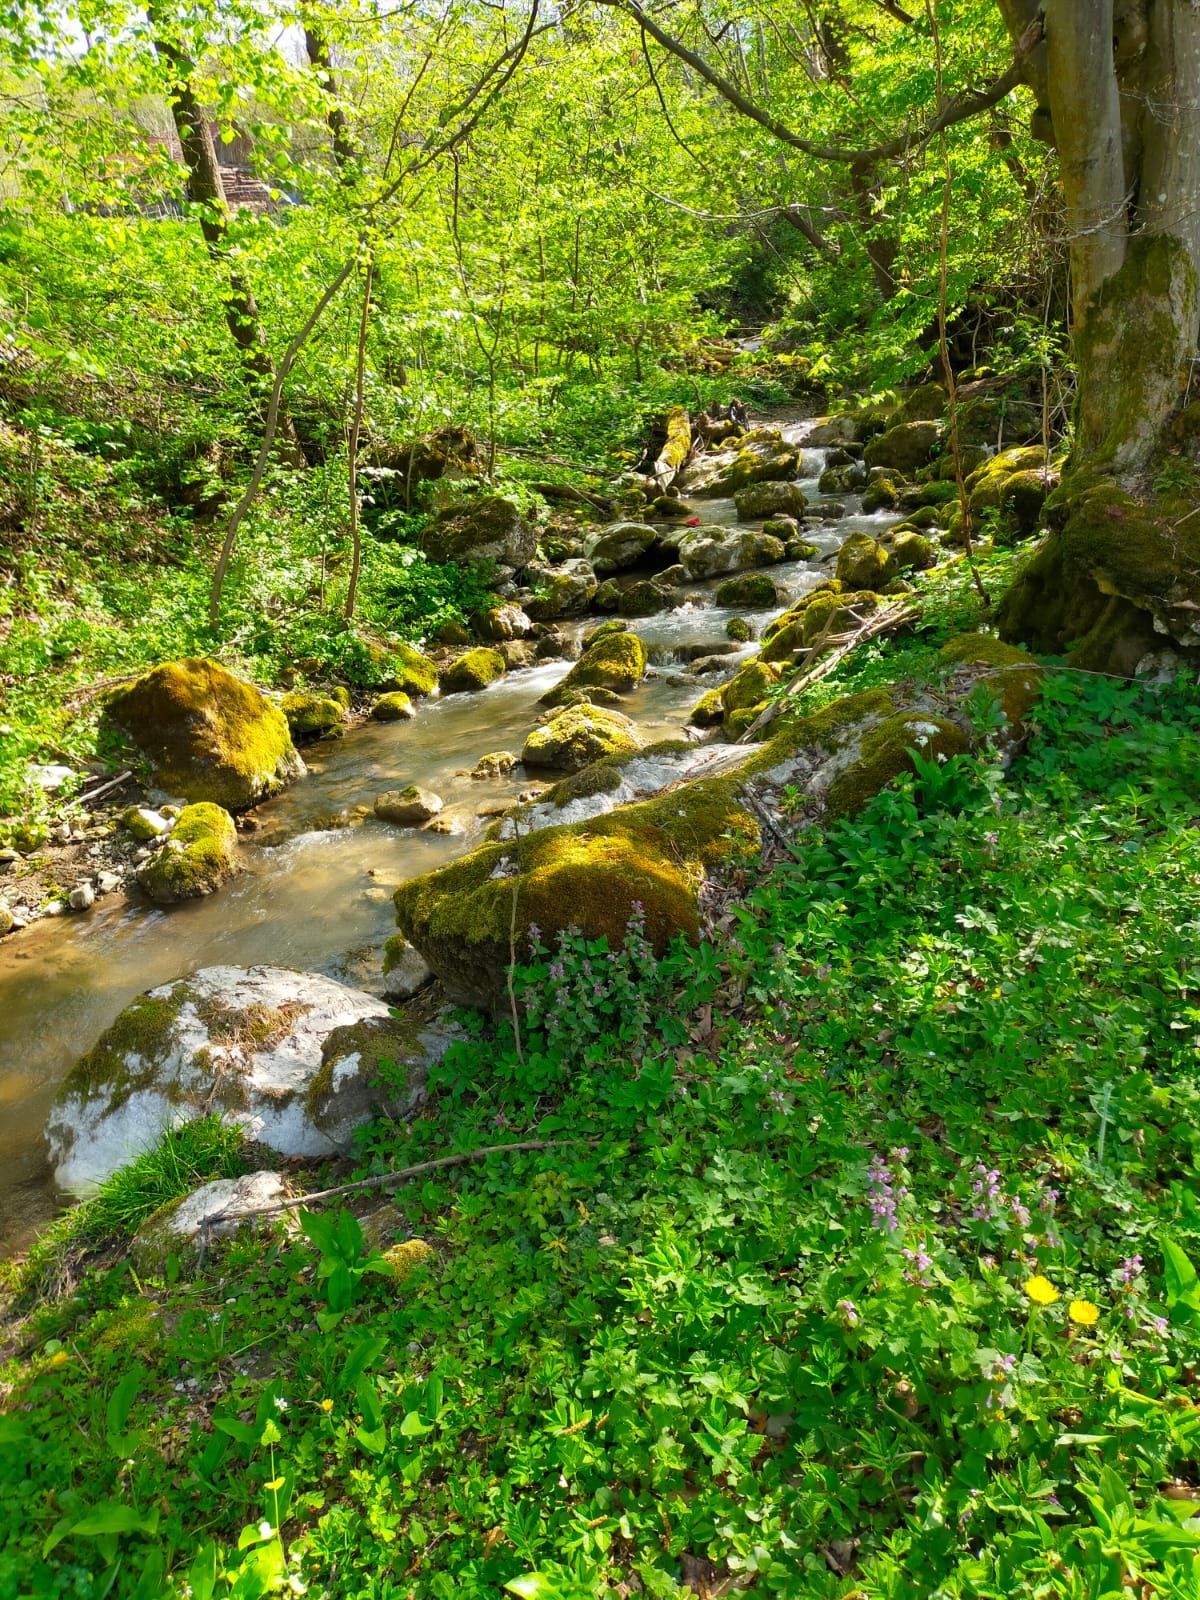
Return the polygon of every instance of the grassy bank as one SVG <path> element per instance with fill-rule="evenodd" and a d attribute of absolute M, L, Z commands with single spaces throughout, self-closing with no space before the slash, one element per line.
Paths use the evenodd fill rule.
<path fill-rule="evenodd" d="M 656 964 L 633 931 L 615 963 L 578 945 L 532 957 L 523 982 L 538 1002 L 520 1041 L 480 1027 L 437 1068 L 433 1114 L 409 1127 L 374 1124 L 359 1149 L 363 1175 L 489 1144 L 533 1138 L 572 1142 L 432 1173 L 397 1189 L 380 1241 L 424 1240 L 382 1269 L 352 1218 L 324 1209 L 305 1227 L 140 1273 L 124 1256 L 95 1255 L 70 1296 L 20 1303 L 8 1324 L 0 1596 L 308 1593 L 356 1598 L 756 1593 L 830 1597 L 1197 1595 L 1195 1354 L 1200 1224 L 1195 801 L 1189 776 L 1200 756 L 1195 685 L 1131 683 L 1050 671 L 1028 749 L 1007 772 L 991 759 L 959 758 L 881 794 L 855 819 L 810 834 L 735 906 L 729 935 Z M 842 685 L 930 671 L 937 642 L 973 608 L 960 570 L 933 578 L 929 630 L 843 669 Z M 110 1248 L 140 1209 L 123 1209 L 59 1254 Z"/>

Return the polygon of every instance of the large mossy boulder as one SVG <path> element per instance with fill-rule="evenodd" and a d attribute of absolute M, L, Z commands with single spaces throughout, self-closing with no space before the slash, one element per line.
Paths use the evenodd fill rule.
<path fill-rule="evenodd" d="M 643 909 L 647 939 L 660 954 L 677 934 L 695 940 L 701 931 L 698 896 L 708 874 L 758 843 L 758 825 L 737 798 L 732 780 L 712 779 L 687 784 L 678 790 L 577 824 L 546 828 L 508 842 L 488 843 L 460 860 L 401 886 L 395 893 L 397 921 L 406 938 L 420 951 L 453 1000 L 488 1007 L 504 1001 L 515 905 L 518 948 L 527 948 L 529 926 L 536 925 L 547 943 L 560 930 L 576 925 L 590 938 L 605 937 L 613 950 L 620 946 L 636 904 Z"/>
<path fill-rule="evenodd" d="M 894 577 L 898 569 L 895 558 L 881 543 L 864 532 L 850 536 L 839 549 L 836 566 L 836 578 L 846 589 L 878 591 Z"/>
<path fill-rule="evenodd" d="M 413 646 L 401 643 L 392 646 L 387 654 L 386 670 L 380 677 L 377 687 L 392 692 L 400 692 L 415 697 L 429 696 L 438 688 L 438 664 Z"/>
<path fill-rule="evenodd" d="M 499 494 L 484 494 L 446 508 L 440 512 L 422 536 L 423 548 L 431 560 L 444 563 L 475 563 L 492 562 L 501 567 L 515 570 L 526 566 L 536 554 L 536 530 L 527 520 L 516 502 Z"/>
<path fill-rule="evenodd" d="M 332 696 L 310 691 L 296 690 L 285 694 L 280 704 L 293 738 L 299 740 L 313 739 L 343 733 L 347 715 L 347 707 Z"/>
<path fill-rule="evenodd" d="M 996 614 L 1001 638 L 1046 653 L 1066 653 L 1071 665 L 1090 670 L 1133 674 L 1142 659 L 1169 644 L 1188 650 L 1200 649 L 1200 520 L 1189 494 L 1138 497 L 1110 480 L 1076 476 L 1065 479 L 1044 507 L 1052 530 L 1002 598 Z"/>
<path fill-rule="evenodd" d="M 576 704 L 559 710 L 530 732 L 523 747 L 521 759 L 528 769 L 542 768 L 565 772 L 576 772 L 605 756 L 628 753 L 641 749 L 644 743 L 633 721 L 617 711 L 590 704 Z"/>
<path fill-rule="evenodd" d="M 256 688 L 208 658 L 188 658 L 159 665 L 107 703 L 106 718 L 133 741 L 150 763 L 157 783 L 166 791 L 196 802 L 207 801 L 235 813 L 250 808 L 304 772 L 284 714 Z"/>
<path fill-rule="evenodd" d="M 480 647 L 466 653 L 443 670 L 440 681 L 443 693 L 448 694 L 481 691 L 506 673 L 506 663 L 504 658 L 497 650 L 487 647 Z"/>
<path fill-rule="evenodd" d="M 781 562 L 786 558 L 786 546 L 781 540 L 764 532 L 713 525 L 689 530 L 680 540 L 678 548 L 679 560 L 690 579 L 701 580 Z"/>
<path fill-rule="evenodd" d="M 794 483 L 783 481 L 769 481 L 752 484 L 733 495 L 739 519 L 746 521 L 784 516 L 801 519 L 807 508 L 807 500 L 802 490 Z"/>
<path fill-rule="evenodd" d="M 155 1143 L 171 1128 L 215 1112 L 244 1128 L 253 1140 L 283 1155 L 317 1157 L 344 1152 L 354 1127 L 391 1100 L 415 1105 L 427 1062 L 440 1051 L 437 1032 L 392 1018 L 383 1000 L 320 976 L 268 966 L 245 968 L 216 966 L 155 989 L 131 1003 L 74 1068 L 58 1091 L 46 1130 L 57 1183 L 72 1192 L 86 1192 Z M 379 1076 L 382 1062 L 391 1061 L 385 1087 Z"/>
<path fill-rule="evenodd" d="M 585 554 L 596 574 L 602 577 L 623 571 L 640 563 L 657 547 L 661 530 L 646 523 L 623 521 L 603 528 L 588 536 L 585 542 Z"/>
<path fill-rule="evenodd" d="M 680 488 L 683 493 L 709 497 L 730 496 L 753 483 L 794 478 L 799 468 L 800 454 L 798 449 L 786 441 L 777 429 L 759 428 L 740 437 L 733 448 L 701 456 L 693 460 L 681 475 Z"/>
<path fill-rule="evenodd" d="M 971 633 L 955 636 L 940 650 L 941 658 L 951 671 L 955 700 L 962 703 L 979 684 L 993 697 L 1003 713 L 1006 724 L 1004 742 L 1008 747 L 1024 737 L 1028 717 L 1040 694 L 1045 670 L 1026 651 L 986 634 Z"/>
<path fill-rule="evenodd" d="M 921 420 L 900 423 L 872 440 L 866 447 L 865 460 L 868 467 L 886 467 L 909 477 L 927 463 L 941 439 L 942 430 L 936 421 Z"/>
<path fill-rule="evenodd" d="M 160 846 L 137 871 L 136 881 L 145 894 L 158 904 L 171 904 L 212 894 L 239 870 L 237 834 L 233 819 L 226 810 L 210 802 L 198 802 L 183 808 Z"/>
<path fill-rule="evenodd" d="M 576 691 L 600 689 L 619 694 L 629 693 L 645 675 L 648 659 L 646 648 L 640 637 L 622 628 L 618 631 L 607 632 L 595 638 L 559 684 L 541 698 L 541 704 L 551 706 L 566 704 Z"/>
<path fill-rule="evenodd" d="M 1027 446 L 1002 451 L 988 458 L 970 473 L 966 480 L 970 509 L 976 515 L 1001 507 L 1006 485 L 1015 475 L 1033 472 L 1043 474 L 1045 478 L 1043 501 L 1059 480 L 1050 467 L 1047 452 L 1040 446 Z"/>

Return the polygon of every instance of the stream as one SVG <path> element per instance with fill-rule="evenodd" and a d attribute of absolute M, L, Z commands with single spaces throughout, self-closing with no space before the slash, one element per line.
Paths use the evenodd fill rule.
<path fill-rule="evenodd" d="M 63 1202 L 52 1182 L 41 1133 L 56 1088 L 73 1064 L 137 994 L 205 966 L 268 964 L 319 972 L 379 992 L 381 945 L 394 928 L 391 894 L 397 884 L 463 854 L 477 843 L 492 819 L 475 815 L 484 802 L 515 799 L 531 782 L 519 767 L 511 779 L 471 780 L 469 771 L 486 752 L 520 749 L 539 712 L 537 701 L 571 666 L 560 660 L 509 673 L 485 691 L 425 701 L 411 722 L 359 724 L 342 738 L 305 747 L 309 774 L 256 812 L 261 831 L 243 838 L 244 873 L 217 894 L 166 910 L 114 895 L 83 914 L 43 919 L 3 943 L 0 965 L 0 1252 L 19 1251 Z M 700 694 L 728 673 L 670 681 L 701 644 L 726 649 L 725 623 L 735 614 L 746 617 L 756 634 L 783 606 L 756 613 L 718 608 L 713 597 L 721 579 L 692 587 L 704 600 L 629 623 L 649 647 L 652 673 L 621 705 L 648 738 L 677 737 Z M 879 534 L 895 517 L 860 514 L 855 498 L 842 496 L 848 515 L 805 525 L 804 536 L 819 547 L 814 560 L 765 569 L 792 600 L 831 574 L 823 562 L 853 530 Z M 412 782 L 439 793 L 458 832 L 400 829 L 354 813 L 381 792 Z M 817 483 L 826 451 L 805 448 L 799 484 L 819 512 Z M 695 502 L 704 522 L 736 523 L 734 502 L 714 499 Z M 782 428 L 792 442 L 802 442 L 805 423 Z M 728 657 L 731 672 L 755 647 L 751 645 Z M 601 618 L 562 625 L 582 634 Z"/>

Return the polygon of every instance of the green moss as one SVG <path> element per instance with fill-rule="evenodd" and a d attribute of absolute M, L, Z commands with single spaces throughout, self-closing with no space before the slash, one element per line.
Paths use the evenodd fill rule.
<path fill-rule="evenodd" d="M 265 1049 L 287 1037 L 300 1017 L 311 1008 L 300 1002 L 288 1002 L 276 1008 L 256 1002 L 241 1008 L 228 1006 L 213 995 L 195 1002 L 195 1009 L 209 1036 L 211 1044 L 224 1046 L 239 1045 L 254 1051 Z"/>
<path fill-rule="evenodd" d="M 194 801 L 211 801 L 234 812 L 249 808 L 302 771 L 284 714 L 254 687 L 209 659 L 189 658 L 157 666 L 109 702 L 104 716 L 132 739 L 150 763 L 161 786 Z"/>
<path fill-rule="evenodd" d="M 571 772 L 578 771 L 603 756 L 635 751 L 643 747 L 634 725 L 621 714 L 592 705 L 572 705 L 559 711 L 545 723 L 533 729 L 526 740 L 522 752 L 522 760 L 527 767 L 543 767 Z"/>
<path fill-rule="evenodd" d="M 894 557 L 876 540 L 866 533 L 853 534 L 845 541 L 838 552 L 836 570 L 837 579 L 849 589 L 877 591 L 895 576 L 897 567 Z"/>
<path fill-rule="evenodd" d="M 745 663 L 721 691 L 721 700 L 726 715 L 761 703 L 780 680 L 781 674 L 777 667 L 759 657 Z"/>
<path fill-rule="evenodd" d="M 399 887 L 395 896 L 398 924 L 454 995 L 489 1004 L 503 997 L 515 893 L 519 941 L 530 924 L 536 922 L 544 938 L 573 923 L 591 937 L 606 937 L 614 948 L 622 941 L 635 900 L 644 906 L 648 937 L 659 952 L 678 933 L 695 939 L 700 928 L 696 892 L 706 873 L 758 841 L 757 824 L 739 802 L 732 779 L 702 780 L 587 822 L 542 830 L 512 844 L 489 843 L 462 859 Z"/>
<path fill-rule="evenodd" d="M 431 694 L 438 685 L 438 669 L 436 663 L 414 647 L 406 644 L 397 644 L 391 648 L 387 678 L 380 683 L 380 687 L 401 691 L 410 696 L 425 696 Z"/>
<path fill-rule="evenodd" d="M 622 630 L 598 636 L 558 685 L 541 698 L 541 705 L 562 705 L 574 690 L 598 687 L 617 693 L 626 693 L 634 688 L 644 675 L 648 659 L 645 645 L 636 634 Z"/>
<path fill-rule="evenodd" d="M 716 604 L 723 607 L 743 607 L 759 609 L 776 604 L 779 597 L 777 586 L 769 576 L 760 572 L 752 572 L 731 578 L 719 585 L 715 596 Z"/>
<path fill-rule="evenodd" d="M 393 691 L 380 697 L 371 708 L 371 719 L 387 722 L 410 719 L 416 714 L 409 693 L 401 691 Z"/>
<path fill-rule="evenodd" d="M 421 1266 L 436 1260 L 436 1251 L 426 1242 L 419 1239 L 410 1239 L 394 1245 L 383 1253 L 383 1258 L 391 1269 L 391 1277 L 395 1283 L 400 1284 L 410 1277 Z"/>
<path fill-rule="evenodd" d="M 977 515 L 988 509 L 999 509 L 1003 503 L 1006 487 L 1014 476 L 1032 473 L 1046 473 L 1048 465 L 1047 451 L 1039 445 L 1012 449 L 998 453 L 970 474 L 966 481 L 970 510 Z"/>
<path fill-rule="evenodd" d="M 743 643 L 749 642 L 753 637 L 752 630 L 743 617 L 733 617 L 726 622 L 724 630 L 726 637 L 736 642 Z"/>
<path fill-rule="evenodd" d="M 444 670 L 441 676 L 441 686 L 444 693 L 471 692 L 481 690 L 502 676 L 506 670 L 505 658 L 496 650 L 486 647 L 480 647 L 468 652 Z"/>
<path fill-rule="evenodd" d="M 356 1055 L 360 1062 L 358 1073 L 364 1088 L 373 1083 L 383 1071 L 391 1072 L 405 1066 L 421 1067 L 426 1056 L 420 1040 L 422 1017 L 397 1013 L 386 1017 L 368 1018 L 333 1029 L 322 1044 L 322 1062 L 305 1091 L 304 1102 L 307 1116 L 319 1128 L 328 1114 L 337 1065 Z"/>
<path fill-rule="evenodd" d="M 286 718 L 293 737 L 312 738 L 342 732 L 347 711 L 341 702 L 331 697 L 305 691 L 293 691 L 283 697 L 281 708 Z"/>
<path fill-rule="evenodd" d="M 157 903 L 166 904 L 203 896 L 215 891 L 237 871 L 237 837 L 233 819 L 219 806 L 207 802 L 187 806 L 180 813 L 169 838 L 138 871 L 137 882 L 146 894 Z"/>
<path fill-rule="evenodd" d="M 1011 728 L 1019 728 L 1039 696 L 1043 669 L 1026 652 L 991 635 L 971 633 L 954 637 L 941 649 L 941 659 L 952 666 L 982 669 L 980 676 L 998 700 Z"/>
<path fill-rule="evenodd" d="M 856 814 L 869 800 L 902 772 L 913 770 L 911 751 L 916 746 L 926 759 L 962 754 L 970 747 L 967 737 L 953 722 L 919 713 L 906 712 L 893 715 L 863 732 L 859 756 L 835 775 L 825 795 L 826 813 L 832 817 Z"/>
<path fill-rule="evenodd" d="M 922 534 L 914 530 L 896 534 L 892 543 L 892 555 L 896 572 L 922 571 L 930 569 L 937 564 L 937 550 L 931 541 Z"/>
<path fill-rule="evenodd" d="M 66 1078 L 59 1092 L 59 1098 L 80 1097 L 84 1102 L 101 1093 L 115 1108 L 123 1103 L 135 1092 L 153 1083 L 158 1062 L 169 1048 L 175 1023 L 187 994 L 177 987 L 167 999 L 143 995 L 126 1007 L 90 1050 L 78 1061 Z"/>
<path fill-rule="evenodd" d="M 724 716 L 724 709 L 720 689 L 712 689 L 703 694 L 694 707 L 689 717 L 689 722 L 692 726 L 701 727 L 713 726 L 721 722 Z"/>
<path fill-rule="evenodd" d="M 890 696 L 882 690 L 870 690 L 839 698 L 817 712 L 804 716 L 786 715 L 777 723 L 770 742 L 747 763 L 742 771 L 748 776 L 769 771 L 779 763 L 808 748 L 832 754 L 844 746 L 866 724 L 877 723 L 894 714 L 896 708 Z"/>

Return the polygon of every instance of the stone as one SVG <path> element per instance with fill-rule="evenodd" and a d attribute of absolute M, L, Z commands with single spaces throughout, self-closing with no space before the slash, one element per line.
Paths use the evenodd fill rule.
<path fill-rule="evenodd" d="M 754 637 L 753 632 L 748 622 L 743 617 L 732 617 L 726 622 L 725 629 L 726 635 L 730 640 L 741 643 L 748 642 Z"/>
<path fill-rule="evenodd" d="M 715 597 L 717 606 L 762 609 L 778 604 L 779 591 L 774 581 L 764 573 L 756 572 L 728 579 L 718 587 Z"/>
<path fill-rule="evenodd" d="M 495 647 L 504 660 L 507 672 L 525 669 L 536 665 L 538 659 L 534 643 L 530 640 L 516 639 L 502 642 Z"/>
<path fill-rule="evenodd" d="M 471 771 L 471 779 L 476 780 L 487 780 L 507 776 L 518 765 L 519 759 L 515 754 L 507 751 L 485 754 Z"/>
<path fill-rule="evenodd" d="M 401 826 L 417 826 L 427 821 L 442 811 L 444 803 L 439 796 L 416 785 L 410 785 L 403 789 L 385 792 L 375 799 L 373 809 L 375 814 L 380 820 Z"/>
<path fill-rule="evenodd" d="M 885 467 L 910 477 L 927 462 L 942 438 L 942 429 L 936 421 L 918 420 L 900 423 L 872 440 L 866 447 L 865 460 L 868 467 Z"/>
<path fill-rule="evenodd" d="M 121 814 L 121 823 L 134 839 L 141 843 L 149 842 L 166 833 L 170 826 L 170 821 L 158 811 L 147 807 L 131 806 Z"/>
<path fill-rule="evenodd" d="M 896 423 L 905 423 L 917 421 L 937 421 L 944 416 L 948 403 L 947 392 L 940 383 L 930 382 L 917 386 L 908 392 L 896 414 Z"/>
<path fill-rule="evenodd" d="M 566 707 L 554 713 L 548 720 L 531 731 L 523 746 L 522 761 L 527 768 L 544 768 L 567 772 L 577 772 L 601 757 L 640 749 L 644 742 L 632 721 L 620 713 L 597 706 L 580 704 Z"/>
<path fill-rule="evenodd" d="M 441 673 L 441 686 L 443 693 L 475 692 L 485 688 L 505 673 L 506 665 L 504 658 L 497 650 L 487 647 L 480 647 L 465 653 Z"/>
<path fill-rule="evenodd" d="M 937 565 L 937 550 L 932 541 L 916 530 L 906 530 L 895 534 L 891 542 L 891 553 L 895 569 L 899 573 L 928 570 Z"/>
<path fill-rule="evenodd" d="M 558 685 L 542 696 L 540 703 L 547 706 L 561 705 L 577 690 L 603 689 L 618 694 L 629 693 L 644 676 L 648 660 L 646 648 L 639 637 L 623 628 L 595 639 Z"/>
<path fill-rule="evenodd" d="M 484 608 L 471 618 L 471 627 L 477 637 L 490 642 L 499 642 L 523 639 L 533 630 L 533 620 L 518 606 L 508 602 Z"/>
<path fill-rule="evenodd" d="M 122 882 L 121 874 L 110 871 L 102 871 L 97 875 L 96 886 L 98 893 L 102 895 L 112 893 L 120 889 Z"/>
<path fill-rule="evenodd" d="M 694 581 L 780 562 L 786 557 L 784 543 L 770 535 L 752 530 L 710 526 L 689 531 L 679 544 L 680 562 Z"/>
<path fill-rule="evenodd" d="M 675 597 L 670 595 L 655 582 L 648 580 L 632 584 L 622 591 L 618 604 L 618 612 L 622 617 L 635 618 L 648 616 L 663 610 L 674 601 Z"/>
<path fill-rule="evenodd" d="M 684 470 L 680 482 L 681 492 L 710 497 L 731 495 L 752 483 L 775 480 L 791 480 L 799 469 L 800 455 L 798 448 L 788 443 L 777 429 L 760 428 L 741 436 L 733 447 L 697 457 Z"/>
<path fill-rule="evenodd" d="M 12 911 L 7 904 L 0 902 L 0 938 L 13 931 L 16 926 L 16 919 Z"/>
<path fill-rule="evenodd" d="M 160 785 L 190 801 L 209 801 L 232 812 L 247 810 L 304 772 L 283 713 L 256 688 L 209 659 L 189 658 L 156 666 L 109 702 L 104 717 L 130 738 L 147 758 Z"/>
<path fill-rule="evenodd" d="M 592 601 L 592 609 L 601 613 L 610 612 L 615 612 L 620 602 L 622 590 L 614 578 L 610 578 L 599 584 Z"/>
<path fill-rule="evenodd" d="M 785 516 L 801 519 L 807 508 L 807 499 L 796 484 L 783 481 L 767 481 L 753 484 L 737 492 L 734 499 L 739 518 L 744 521 Z"/>
<path fill-rule="evenodd" d="M 346 706 L 335 696 L 296 690 L 285 695 L 280 704 L 293 737 L 297 739 L 310 739 L 343 732 L 346 718 Z"/>
<path fill-rule="evenodd" d="M 370 715 L 373 720 L 388 722 L 411 719 L 416 713 L 410 696 L 402 691 L 394 691 L 381 696 L 372 706 Z"/>
<path fill-rule="evenodd" d="M 171 1256 L 204 1251 L 214 1242 L 227 1239 L 245 1228 L 265 1232 L 282 1225 L 292 1231 L 296 1226 L 294 1212 L 281 1204 L 292 1198 L 292 1188 L 278 1171 L 260 1170 L 243 1176 L 210 1181 L 154 1214 L 135 1234 L 130 1250 L 135 1267 L 143 1276 L 162 1272 Z M 254 1215 L 266 1207 L 276 1208 L 264 1215 Z"/>
<path fill-rule="evenodd" d="M 893 556 L 876 540 L 864 533 L 850 535 L 840 548 L 837 556 L 836 577 L 848 590 L 877 590 L 896 575 L 897 565 Z"/>
<path fill-rule="evenodd" d="M 805 433 L 804 445 L 815 448 L 836 447 L 857 443 L 859 439 L 859 428 L 854 418 L 846 415 L 817 418 Z"/>
<path fill-rule="evenodd" d="M 96 897 L 95 890 L 91 883 L 83 882 L 70 891 L 68 898 L 68 905 L 72 911 L 81 912 L 89 909 L 94 905 Z"/>
<path fill-rule="evenodd" d="M 33 763 L 27 769 L 27 775 L 30 782 L 36 787 L 47 793 L 56 793 L 62 790 L 75 775 L 74 768 L 61 764 L 39 764 Z"/>
<path fill-rule="evenodd" d="M 384 1000 L 320 976 L 269 966 L 245 968 L 214 966 L 154 989 L 133 1002 L 73 1069 L 57 1093 L 46 1131 L 57 1184 L 73 1193 L 88 1193 L 119 1167 L 156 1144 L 169 1129 L 213 1112 L 244 1128 L 249 1138 L 284 1156 L 321 1157 L 345 1152 L 354 1128 L 380 1109 L 410 1110 L 422 1097 L 425 1066 L 445 1049 L 451 1036 L 442 1026 L 392 1018 Z M 380 1065 L 388 1061 L 386 1079 L 380 1082 Z"/>
<path fill-rule="evenodd" d="M 136 877 L 138 885 L 149 898 L 159 904 L 170 904 L 207 895 L 214 892 L 239 870 L 237 835 L 232 817 L 221 807 L 206 801 L 186 806 L 177 819 L 169 837 L 139 868 Z"/>
<path fill-rule="evenodd" d="M 444 563 L 492 563 L 515 570 L 525 567 L 536 555 L 536 530 L 526 521 L 517 502 L 499 494 L 481 494 L 443 509 L 422 535 L 424 552 L 432 561 Z"/>
<path fill-rule="evenodd" d="M 403 936 L 397 933 L 389 937 L 384 946 L 382 967 L 383 973 L 383 994 L 386 999 L 396 1002 L 402 1002 L 410 998 L 432 980 L 432 972 L 425 960 Z"/>
<path fill-rule="evenodd" d="M 893 478 L 882 476 L 867 485 L 863 493 L 862 506 L 863 511 L 869 514 L 879 511 L 886 511 L 895 509 L 899 502 L 899 486 Z"/>
<path fill-rule="evenodd" d="M 585 553 L 595 573 L 600 577 L 623 571 L 638 564 L 657 546 L 661 531 L 649 524 L 627 521 L 608 526 L 588 536 L 585 542 Z"/>
<path fill-rule="evenodd" d="M 556 567 L 539 568 L 533 573 L 534 593 L 524 603 L 525 613 L 535 620 L 545 621 L 582 615 L 587 611 L 597 592 L 598 582 L 595 572 L 585 559 L 568 560 Z"/>

